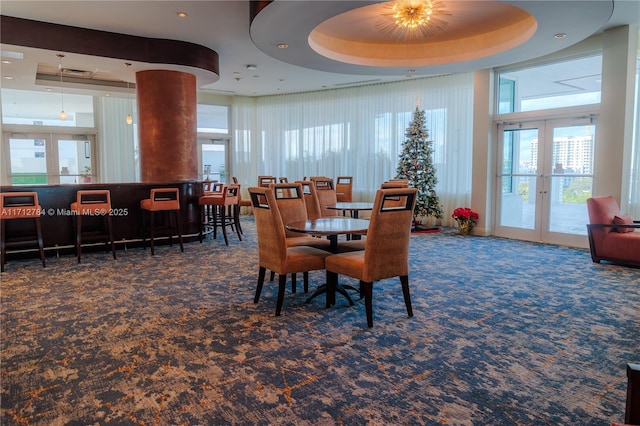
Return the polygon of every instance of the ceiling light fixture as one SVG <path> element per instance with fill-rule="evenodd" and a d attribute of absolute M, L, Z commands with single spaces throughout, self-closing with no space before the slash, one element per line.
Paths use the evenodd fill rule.
<path fill-rule="evenodd" d="M 277 46 L 279 49 L 284 49 L 288 48 L 288 45 L 284 43 L 281 43 L 277 44 Z"/>
<path fill-rule="evenodd" d="M 181 18 L 185 18 L 189 15 L 185 12 L 177 12 L 177 16 Z"/>
<path fill-rule="evenodd" d="M 131 108 L 130 107 L 130 103 L 129 92 L 130 91 L 129 86 L 129 82 L 127 79 L 127 109 Z M 133 121 L 132 114 L 129 112 L 126 117 L 126 123 L 129 125 L 133 124 Z M 131 66 L 131 63 L 125 63 L 125 65 L 127 68 Z"/>
<path fill-rule="evenodd" d="M 422 38 L 432 36 L 446 27 L 447 23 L 442 17 L 451 15 L 446 12 L 442 1 L 436 0 L 396 0 L 382 4 L 383 12 L 382 17 L 377 26 L 382 32 L 387 33 L 397 38 Z"/>
<path fill-rule="evenodd" d="M 566 35 L 565 33 L 557 33 L 559 34 L 555 34 L 554 37 L 556 39 L 563 39 L 567 36 Z"/>
<path fill-rule="evenodd" d="M 255 70 L 257 69 L 257 65 L 253 64 L 249 64 L 245 65 L 245 68 L 249 70 Z"/>
<path fill-rule="evenodd" d="M 61 104 L 61 110 L 59 114 L 59 117 L 61 121 L 65 121 L 67 117 L 67 116 L 64 110 L 64 105 L 63 84 L 63 79 L 62 72 L 63 74 L 62 58 L 66 55 L 60 54 L 56 54 L 59 58 L 59 64 L 60 82 Z"/>

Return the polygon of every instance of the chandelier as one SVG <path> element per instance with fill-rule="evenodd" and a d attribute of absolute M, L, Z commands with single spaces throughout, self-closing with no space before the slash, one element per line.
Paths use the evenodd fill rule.
<path fill-rule="evenodd" d="M 442 17 L 449 15 L 444 8 L 442 1 L 436 0 L 394 0 L 383 5 L 383 14 L 378 26 L 381 31 L 389 34 L 398 38 L 422 38 L 431 36 L 440 31 L 448 24 Z"/>

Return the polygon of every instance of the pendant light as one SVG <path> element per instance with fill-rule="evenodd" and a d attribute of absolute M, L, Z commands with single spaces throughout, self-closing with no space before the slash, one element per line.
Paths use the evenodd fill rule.
<path fill-rule="evenodd" d="M 61 110 L 59 114 L 59 117 L 61 121 L 65 121 L 67 117 L 67 116 L 64 110 L 64 98 L 63 89 L 62 72 L 63 74 L 62 58 L 66 55 L 60 54 L 56 54 L 59 58 L 59 64 L 60 82 L 61 104 Z"/>
<path fill-rule="evenodd" d="M 127 109 L 131 108 L 130 107 L 129 82 L 127 79 Z M 133 118 L 131 113 L 129 112 L 126 117 L 126 123 L 129 125 L 133 124 Z M 131 63 L 124 63 L 127 68 L 131 66 Z"/>

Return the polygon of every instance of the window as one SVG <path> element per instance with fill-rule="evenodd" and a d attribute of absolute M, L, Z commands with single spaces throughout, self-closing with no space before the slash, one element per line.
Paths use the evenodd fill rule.
<path fill-rule="evenodd" d="M 229 134 L 229 106 L 217 105 L 197 104 L 197 131 L 200 133 L 208 133 Z"/>
<path fill-rule="evenodd" d="M 42 92 L 7 89 L 2 88 L 1 92 L 2 96 L 2 124 L 10 124 L 44 126 L 87 127 L 94 127 L 93 97 L 90 96 L 56 92 Z M 60 120 L 59 114 L 63 104 L 67 116 L 66 120 Z"/>
<path fill-rule="evenodd" d="M 498 114 L 532 111 L 595 104 L 600 103 L 601 85 L 602 55 L 598 55 L 548 64 L 517 70 L 506 70 L 498 72 L 498 100 L 497 104 Z"/>

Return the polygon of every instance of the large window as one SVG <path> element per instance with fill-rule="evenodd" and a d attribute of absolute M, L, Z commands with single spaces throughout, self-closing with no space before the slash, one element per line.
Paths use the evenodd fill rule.
<path fill-rule="evenodd" d="M 525 69 L 502 71 L 498 73 L 499 90 L 497 106 L 498 114 L 533 111 L 593 104 L 600 104 L 602 59 L 600 55 L 530 67 Z"/>
<path fill-rule="evenodd" d="M 9 124 L 41 126 L 94 127 L 94 112 L 92 96 L 55 92 L 45 92 L 3 89 L 1 90 L 2 104 L 2 124 Z M 65 120 L 60 120 L 60 113 L 63 108 L 67 116 Z"/>

